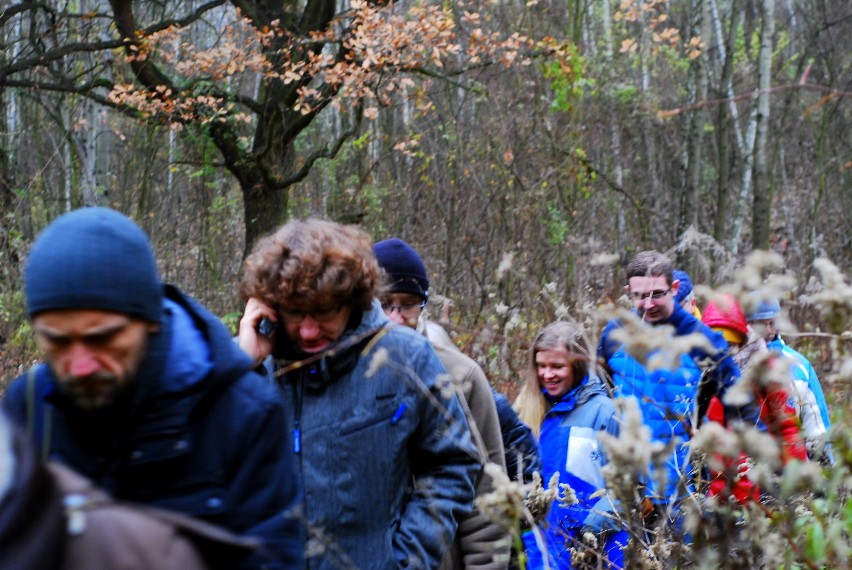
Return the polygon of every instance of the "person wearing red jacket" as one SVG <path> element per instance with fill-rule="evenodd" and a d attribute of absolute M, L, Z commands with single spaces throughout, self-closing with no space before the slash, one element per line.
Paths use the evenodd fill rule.
<path fill-rule="evenodd" d="M 781 445 L 781 463 L 785 465 L 793 460 L 807 461 L 807 454 L 796 409 L 790 401 L 789 387 L 773 379 L 763 382 L 755 382 L 751 387 L 754 396 L 760 406 L 760 427 L 777 438 Z M 725 337 L 731 348 L 732 355 L 741 370 L 745 371 L 756 355 L 769 351 L 763 338 L 751 329 L 737 300 L 732 295 L 722 295 L 708 304 L 701 318 L 705 324 Z M 761 490 L 748 476 L 748 456 L 742 451 L 736 464 L 730 459 L 722 460 L 724 466 L 722 470 L 710 469 L 711 479 L 707 496 L 733 495 L 740 504 L 760 500 Z M 722 402 L 714 396 L 708 408 L 707 419 L 726 426 L 727 420 Z M 764 363 L 768 370 L 779 365 L 778 356 L 773 355 Z"/>

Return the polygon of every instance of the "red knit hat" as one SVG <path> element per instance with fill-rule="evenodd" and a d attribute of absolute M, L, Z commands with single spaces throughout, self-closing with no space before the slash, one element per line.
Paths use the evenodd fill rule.
<path fill-rule="evenodd" d="M 728 294 L 723 294 L 708 303 L 703 313 L 702 320 L 706 325 L 719 332 L 730 342 L 738 344 L 744 344 L 748 337 L 747 321 L 741 307 L 736 298 Z"/>

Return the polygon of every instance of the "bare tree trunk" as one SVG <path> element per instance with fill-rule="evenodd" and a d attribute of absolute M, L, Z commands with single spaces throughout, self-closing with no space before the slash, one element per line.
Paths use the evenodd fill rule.
<path fill-rule="evenodd" d="M 656 143 L 653 135 L 656 132 L 649 113 L 643 112 L 640 119 L 642 140 L 648 177 L 648 185 L 647 194 L 650 198 L 647 202 L 643 201 L 643 205 L 648 207 L 649 211 L 655 210 L 657 201 L 662 191 L 657 165 Z M 653 99 L 652 95 L 648 94 L 651 82 L 648 58 L 650 50 L 650 42 L 647 19 L 647 13 L 643 8 L 641 24 L 642 28 L 639 51 L 641 78 L 641 85 L 640 89 L 644 97 Z M 638 212 L 640 229 L 648 226 L 647 220 L 642 218 L 648 214 Z M 644 239 L 643 247 L 653 247 L 648 234 L 643 232 Z"/>
<path fill-rule="evenodd" d="M 620 124 L 616 119 L 617 115 L 613 114 L 612 119 L 609 123 L 610 137 L 610 143 L 612 151 L 613 173 L 613 181 L 620 189 L 623 185 L 622 146 Z M 601 0 L 601 6 L 604 35 L 605 57 L 607 62 L 612 63 L 614 54 L 612 33 L 611 12 L 609 0 Z M 623 239 L 626 233 L 626 222 L 624 214 L 626 208 L 620 207 L 616 209 L 616 220 L 615 251 L 619 252 L 627 250 Z"/>
<path fill-rule="evenodd" d="M 740 241 L 742 233 L 746 208 L 751 196 L 754 158 L 755 137 L 757 132 L 758 110 L 757 99 L 759 95 L 759 87 L 753 93 L 747 131 L 743 139 L 738 141 L 739 152 L 742 162 L 741 180 L 735 208 L 732 219 L 731 232 L 728 251 L 734 256 L 738 255 L 740 248 Z M 736 117 L 733 117 L 736 129 Z M 735 107 L 731 107 L 732 113 Z"/>
<path fill-rule="evenodd" d="M 734 256 L 738 255 L 740 248 L 739 242 L 742 232 L 746 205 L 751 194 L 754 155 L 753 150 L 757 127 L 757 106 L 755 102 L 749 120 L 749 126 L 746 135 L 746 151 L 742 158 L 744 162 L 739 192 L 733 217 L 731 236 L 729 244 L 729 249 Z"/>
<path fill-rule="evenodd" d="M 698 228 L 698 199 L 702 176 L 702 138 L 704 118 L 704 108 L 697 108 L 690 112 L 688 123 L 687 144 L 687 161 L 684 182 L 684 190 L 681 199 L 678 233 L 682 235 L 690 226 Z M 690 77 L 691 89 L 694 101 L 703 101 L 707 99 L 707 77 L 704 57 L 699 56 L 691 61 Z M 697 0 L 692 7 L 692 11 L 697 14 L 698 20 L 697 25 L 693 26 L 704 43 L 709 43 L 710 33 L 710 19 L 709 0 Z M 681 260 L 682 264 L 687 260 Z"/>
<path fill-rule="evenodd" d="M 717 110 L 717 126 L 716 130 L 718 155 L 716 201 L 717 206 L 714 222 L 714 237 L 717 242 L 722 243 L 727 239 L 728 220 L 730 213 L 730 194 L 732 151 L 729 144 L 732 127 L 738 143 L 742 138 L 738 122 L 736 103 L 732 102 L 728 105 L 718 105 Z M 732 1 L 731 7 L 730 24 L 724 36 L 716 0 L 709 0 L 717 43 L 717 51 L 721 72 L 717 94 L 719 98 L 730 97 L 732 91 L 733 59 L 732 48 L 739 22 L 737 0 Z"/>
<path fill-rule="evenodd" d="M 759 62 L 759 90 L 755 146 L 754 181 L 754 200 L 752 212 L 752 248 L 757 249 L 768 249 L 770 238 L 772 192 L 768 163 L 767 148 L 770 108 L 770 96 L 773 40 L 775 28 L 775 0 L 763 0 L 762 5 L 763 21 Z"/>

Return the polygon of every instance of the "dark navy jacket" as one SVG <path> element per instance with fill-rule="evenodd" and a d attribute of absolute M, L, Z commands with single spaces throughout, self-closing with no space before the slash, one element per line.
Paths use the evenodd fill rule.
<path fill-rule="evenodd" d="M 252 371 L 252 360 L 233 343 L 227 329 L 218 319 L 175 288 L 167 286 L 161 330 L 149 337 L 148 351 L 136 376 L 134 392 L 107 411 L 86 412 L 76 409 L 57 388 L 49 366 L 43 364 L 11 383 L 3 403 L 12 418 L 29 432 L 45 455 L 75 469 L 117 498 L 178 511 L 218 524 L 238 534 L 259 538 L 267 552 L 246 563 L 243 568 L 296 568 L 303 554 L 303 526 L 297 515 L 300 498 L 293 456 L 285 433 L 284 416 L 276 389 Z"/>
<path fill-rule="evenodd" d="M 492 388 L 492 391 L 496 405 L 505 452 L 505 457 L 507 472 L 512 479 L 517 479 L 520 472 L 525 483 L 531 482 L 533 473 L 542 471 L 542 461 L 539 448 L 532 430 L 524 423 L 520 419 L 513 409 L 506 396 Z"/>

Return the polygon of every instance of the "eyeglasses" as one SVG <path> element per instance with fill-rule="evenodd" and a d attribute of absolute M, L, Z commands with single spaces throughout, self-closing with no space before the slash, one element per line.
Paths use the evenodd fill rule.
<path fill-rule="evenodd" d="M 635 292 L 631 291 L 629 294 L 630 298 L 634 301 L 643 301 L 649 298 L 655 301 L 663 299 L 672 289 L 670 286 L 667 290 L 654 290 L 646 293 L 640 292 Z"/>
<path fill-rule="evenodd" d="M 311 311 L 306 311 L 294 309 L 280 309 L 279 313 L 283 321 L 288 324 L 299 324 L 309 315 L 318 322 L 328 322 L 336 318 L 342 309 L 342 305 L 337 305 L 336 307 L 328 308 L 315 309 Z"/>
<path fill-rule="evenodd" d="M 395 310 L 399 311 L 400 314 L 407 315 L 414 315 L 418 310 L 422 310 L 426 304 L 426 299 L 418 303 L 394 305 L 389 301 L 381 301 L 381 307 L 386 314 L 390 314 Z"/>

